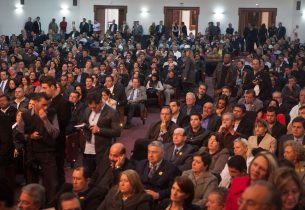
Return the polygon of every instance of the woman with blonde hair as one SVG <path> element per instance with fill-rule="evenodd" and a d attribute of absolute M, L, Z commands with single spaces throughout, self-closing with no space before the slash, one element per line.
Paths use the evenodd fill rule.
<path fill-rule="evenodd" d="M 150 195 L 146 194 L 140 178 L 136 171 L 130 169 L 122 172 L 119 179 L 119 184 L 111 189 L 107 195 L 105 199 L 99 207 L 98 210 L 150 210 L 152 205 L 152 199 Z"/>
<path fill-rule="evenodd" d="M 302 162 L 304 159 L 304 149 L 302 145 L 298 143 L 293 140 L 289 140 L 284 143 L 284 154 L 283 152 L 284 159 L 288 160 L 294 164 L 295 170 L 299 175 L 302 180 L 304 180 L 305 172 L 305 168 L 302 163 Z"/>
<path fill-rule="evenodd" d="M 305 209 L 305 197 L 303 184 L 300 179 L 297 173 L 291 168 L 285 167 L 281 167 L 276 170 L 273 174 L 271 181 L 274 185 L 279 193 L 281 198 L 282 207 L 281 210 L 301 210 Z"/>

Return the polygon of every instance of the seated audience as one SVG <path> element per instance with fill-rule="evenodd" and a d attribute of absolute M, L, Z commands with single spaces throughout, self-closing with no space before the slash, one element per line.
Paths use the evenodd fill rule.
<path fill-rule="evenodd" d="M 152 203 L 152 199 L 150 195 L 145 192 L 145 188 L 141 182 L 141 178 L 137 172 L 133 170 L 126 170 L 121 173 L 120 176 L 118 185 L 112 188 L 107 195 L 105 199 L 102 203 L 98 208 L 98 210 L 115 210 L 119 209 L 124 210 L 142 210 L 144 209 L 151 210 Z"/>
<path fill-rule="evenodd" d="M 243 98 L 239 99 L 238 103 L 241 104 L 245 104 L 247 112 L 248 111 L 254 111 L 256 112 L 263 108 L 263 102 L 259 99 L 255 97 L 255 93 L 253 89 L 248 89 L 250 90 L 246 90 Z"/>
<path fill-rule="evenodd" d="M 249 167 L 249 175 L 241 177 L 236 177 L 233 181 L 229 190 L 228 196 L 226 202 L 225 209 L 230 210 L 237 210 L 240 202 L 241 196 L 243 194 L 247 187 L 256 182 L 256 181 L 263 180 L 267 181 L 271 175 L 275 170 L 278 166 L 277 161 L 273 155 L 271 153 L 267 152 L 261 152 L 255 156 L 251 163 Z"/>
<path fill-rule="evenodd" d="M 193 198 L 194 200 L 195 194 L 194 185 L 190 178 L 189 178 L 185 176 L 178 176 L 180 177 L 176 177 L 174 182 L 171 188 L 170 200 L 162 202 L 158 208 L 158 210 L 177 209 L 198 210 L 202 209 L 199 206 L 192 204 Z"/>
<path fill-rule="evenodd" d="M 297 173 L 293 169 L 284 167 L 281 167 L 276 170 L 273 175 L 271 179 L 271 181 L 275 187 L 275 191 L 280 195 L 282 207 L 281 209 L 284 210 L 300 210 L 305 208 L 304 191 L 304 183 L 302 183 Z"/>
<path fill-rule="evenodd" d="M 115 101 L 115 100 L 111 98 L 111 93 L 109 89 L 103 89 L 101 95 L 102 93 L 102 98 L 105 102 L 107 105 L 116 110 L 117 105 L 117 101 Z"/>
<path fill-rule="evenodd" d="M 45 189 L 42 185 L 36 184 L 29 184 L 23 187 L 22 186 L 21 192 L 18 199 L 17 207 L 21 209 L 41 210 L 44 207 L 46 199 L 46 193 Z"/>
<path fill-rule="evenodd" d="M 221 124 L 221 117 L 217 116 L 214 112 L 215 109 L 212 103 L 210 102 L 208 102 L 204 104 L 202 110 L 202 119 L 201 126 L 206 129 L 210 131 L 215 132 L 217 131 Z"/>
<path fill-rule="evenodd" d="M 150 80 L 147 82 L 146 87 L 146 93 L 148 98 L 157 98 L 161 93 L 164 89 L 163 85 L 162 85 L 161 81 L 158 80 L 158 78 L 157 74 L 152 74 Z"/>
<path fill-rule="evenodd" d="M 268 125 L 266 121 L 259 119 L 257 119 L 254 126 L 254 136 L 250 136 L 248 139 L 248 154 L 250 154 L 254 148 L 258 148 L 258 147 L 270 152 L 271 153 L 275 154 L 277 147 L 277 143 L 275 138 L 271 136 L 268 129 Z"/>
<path fill-rule="evenodd" d="M 215 105 L 215 113 L 220 117 L 225 113 L 230 111 L 230 108 L 228 102 L 228 97 L 225 95 L 220 95 L 217 100 L 216 104 Z"/>
<path fill-rule="evenodd" d="M 239 210 L 247 209 L 264 210 L 276 210 L 281 209 L 281 202 L 279 202 L 280 197 L 276 191 L 275 187 L 270 183 L 264 180 L 258 180 L 260 181 L 253 182 L 242 194 L 242 195 L 238 201 L 239 205 Z M 226 209 L 230 210 L 229 209 L 226 205 Z"/>
<path fill-rule="evenodd" d="M 287 133 L 287 128 L 277 120 L 277 114 L 276 108 L 272 107 L 269 107 L 267 110 L 266 116 L 266 120 L 270 133 L 274 138 L 278 140 L 279 138 Z"/>
<path fill-rule="evenodd" d="M 299 101 L 297 105 L 293 106 L 289 113 L 290 117 L 290 119 L 291 121 L 298 116 L 298 114 L 299 108 L 303 106 L 304 104 L 305 106 L 305 90 L 304 88 L 300 91 L 299 96 Z"/>
<path fill-rule="evenodd" d="M 183 113 L 185 115 L 190 116 L 192 114 L 201 114 L 201 107 L 197 105 L 196 104 L 196 98 L 194 93 L 190 92 L 188 92 L 185 97 L 185 102 L 181 107 L 181 113 Z"/>
<path fill-rule="evenodd" d="M 171 100 L 169 104 L 169 106 L 171 110 L 172 116 L 171 121 L 175 123 L 180 127 L 187 127 L 185 126 L 189 125 L 189 116 L 183 114 L 180 110 L 180 102 L 176 100 Z"/>
<path fill-rule="evenodd" d="M 81 209 L 81 205 L 79 199 L 76 194 L 69 192 L 62 194 L 59 199 L 59 210 L 64 210 L 79 209 L 79 210 Z"/>
<path fill-rule="evenodd" d="M 209 210 L 224 210 L 225 208 L 225 203 L 228 192 L 228 190 L 224 188 L 217 188 L 209 194 L 206 205 L 206 209 Z"/>
<path fill-rule="evenodd" d="M 202 152 L 202 151 L 207 152 L 211 155 L 212 160 L 210 165 L 209 167 L 209 171 L 218 176 L 219 179 L 219 175 L 224 168 L 227 161 L 229 157 L 229 151 L 228 149 L 224 147 L 223 140 L 223 136 L 219 133 L 211 133 L 209 138 L 208 141 L 207 147 L 201 147 L 199 151 Z"/>
<path fill-rule="evenodd" d="M 155 201 L 160 201 L 166 198 L 169 198 L 170 194 L 170 188 L 176 176 L 180 175 L 179 169 L 175 165 L 164 159 L 164 147 L 161 141 L 152 141 L 148 146 L 148 155 L 146 160 L 139 161 L 136 167 L 136 171 L 140 174 L 141 182 L 143 183 L 146 193 L 152 196 Z"/>
<path fill-rule="evenodd" d="M 181 172 L 190 169 L 192 164 L 192 154 L 198 149 L 193 146 L 186 143 L 186 139 L 187 139 L 185 130 L 182 128 L 176 128 L 174 131 L 172 141 L 173 142 L 164 144 L 164 149 L 165 153 L 164 155 L 164 159 L 167 160 L 177 166 Z"/>
<path fill-rule="evenodd" d="M 201 126 L 201 119 L 202 121 L 201 115 L 196 114 L 192 114 L 190 117 L 190 125 L 185 128 L 186 136 L 187 136 L 186 143 L 194 145 L 200 147 L 204 145 L 206 145 L 208 136 L 209 135 L 209 131 L 202 127 Z"/>
<path fill-rule="evenodd" d="M 181 176 L 186 176 L 193 182 L 195 191 L 194 198 L 192 203 L 201 207 L 204 207 L 207 201 L 207 196 L 208 198 L 209 193 L 216 189 L 218 184 L 217 182 L 217 178 L 210 172 L 209 173 L 209 168 L 211 164 L 211 156 L 206 152 L 202 152 L 204 153 L 197 153 L 193 155 L 192 169 L 183 172 Z"/>
<path fill-rule="evenodd" d="M 254 120 L 251 119 L 250 114 L 251 116 L 250 112 L 246 111 L 246 108 L 244 104 L 237 104 L 233 107 L 234 123 L 234 130 L 238 133 L 243 137 L 247 138 L 253 134 Z M 255 114 L 256 116 L 256 113 Z"/>
<path fill-rule="evenodd" d="M 206 84 L 202 83 L 200 84 L 199 85 L 198 90 L 196 96 L 196 105 L 200 106 L 201 108 L 205 103 L 209 102 L 213 103 L 213 98 L 207 94 L 207 90 L 208 88 Z"/>

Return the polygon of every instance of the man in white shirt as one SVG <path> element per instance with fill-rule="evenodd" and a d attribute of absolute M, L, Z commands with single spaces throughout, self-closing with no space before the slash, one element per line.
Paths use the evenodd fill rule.
<path fill-rule="evenodd" d="M 290 115 L 290 119 L 292 123 L 292 120 L 298 116 L 298 112 L 300 107 L 303 105 L 305 105 L 305 89 L 302 89 L 299 94 L 299 103 L 292 108 L 289 114 Z"/>

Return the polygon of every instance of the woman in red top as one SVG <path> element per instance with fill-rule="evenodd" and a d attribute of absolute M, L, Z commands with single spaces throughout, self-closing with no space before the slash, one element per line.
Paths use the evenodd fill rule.
<path fill-rule="evenodd" d="M 278 165 L 276 159 L 271 153 L 264 151 L 257 154 L 252 161 L 249 167 L 249 173 L 247 176 L 237 177 L 232 181 L 232 184 L 228 194 L 227 200 L 226 201 L 225 210 L 237 210 L 238 208 L 238 200 L 244 191 L 251 183 L 252 182 L 254 182 L 258 180 L 268 180 L 271 174 L 274 172 Z"/>

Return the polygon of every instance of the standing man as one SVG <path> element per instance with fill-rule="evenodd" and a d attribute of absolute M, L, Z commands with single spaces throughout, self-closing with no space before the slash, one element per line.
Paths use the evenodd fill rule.
<path fill-rule="evenodd" d="M 26 175 L 28 183 L 38 183 L 40 174 L 42 177 L 42 184 L 46 189 L 48 202 L 55 196 L 58 180 L 55 156 L 56 148 L 56 139 L 59 134 L 59 126 L 56 111 L 52 108 L 48 108 L 48 103 L 49 97 L 44 93 L 37 93 L 33 99 L 35 101 L 33 109 L 31 109 L 23 113 L 21 118 L 17 125 L 17 132 L 24 135 L 16 135 L 16 137 L 24 136 L 27 154 L 27 160 Z"/>
<path fill-rule="evenodd" d="M 33 30 L 33 23 L 31 17 L 28 17 L 28 20 L 25 24 L 24 28 L 28 36 L 30 35 Z"/>
<path fill-rule="evenodd" d="M 221 88 L 226 85 L 233 89 L 235 85 L 237 76 L 237 70 L 231 62 L 232 62 L 231 56 L 229 53 L 225 53 L 223 59 L 223 63 L 218 63 L 213 75 L 214 89 L 214 95 L 217 96 L 221 93 Z"/>
<path fill-rule="evenodd" d="M 33 32 L 38 35 L 41 33 L 41 26 L 40 17 L 37 17 L 35 22 L 33 24 Z"/>
<path fill-rule="evenodd" d="M 283 39 L 285 40 L 286 32 L 286 28 L 281 24 L 283 23 L 279 22 L 277 32 L 277 36 L 278 40 Z"/>
<path fill-rule="evenodd" d="M 65 152 L 65 136 L 66 132 L 65 131 L 71 117 L 71 106 L 69 102 L 58 92 L 56 86 L 56 82 L 54 78 L 50 76 L 46 76 L 41 78 L 41 92 L 42 92 L 46 93 L 49 98 L 51 98 L 50 108 L 54 108 L 56 112 L 58 117 L 59 127 L 60 131 L 58 136 L 56 139 L 56 161 L 58 176 L 58 180 L 59 184 L 61 184 L 65 182 L 64 162 Z"/>
<path fill-rule="evenodd" d="M 156 26 L 157 39 L 159 40 L 161 37 L 161 36 L 165 34 L 165 26 L 163 25 L 163 21 L 161 21 L 160 20 L 159 25 Z"/>
<path fill-rule="evenodd" d="M 60 23 L 60 33 L 63 35 L 67 34 L 66 33 L 67 26 L 67 22 L 65 17 L 63 17 L 61 22 Z"/>
<path fill-rule="evenodd" d="M 134 36 L 134 38 L 136 42 L 140 42 L 143 34 L 143 29 L 142 25 L 139 24 L 139 21 L 135 21 L 134 24 L 133 28 L 132 29 L 132 33 Z"/>
<path fill-rule="evenodd" d="M 86 33 L 88 33 L 89 29 L 89 26 L 87 22 L 86 23 L 86 18 L 83 18 L 83 20 L 80 24 L 79 27 L 81 35 L 82 34 L 85 32 Z"/>
<path fill-rule="evenodd" d="M 119 137 L 121 133 L 119 122 L 119 117 L 117 111 L 106 105 L 102 98 L 101 94 L 97 92 L 91 92 L 87 97 L 87 101 L 89 108 L 85 111 L 84 116 L 84 121 L 88 126 L 85 130 L 86 136 L 85 134 L 86 140 L 84 147 L 83 165 L 88 167 L 89 171 L 92 173 L 95 169 L 99 159 L 101 157 L 107 152 L 111 145 L 114 138 Z"/>
<path fill-rule="evenodd" d="M 118 28 L 117 23 L 116 25 L 115 20 L 113 20 L 109 27 L 109 31 L 112 35 L 116 33 Z"/>

